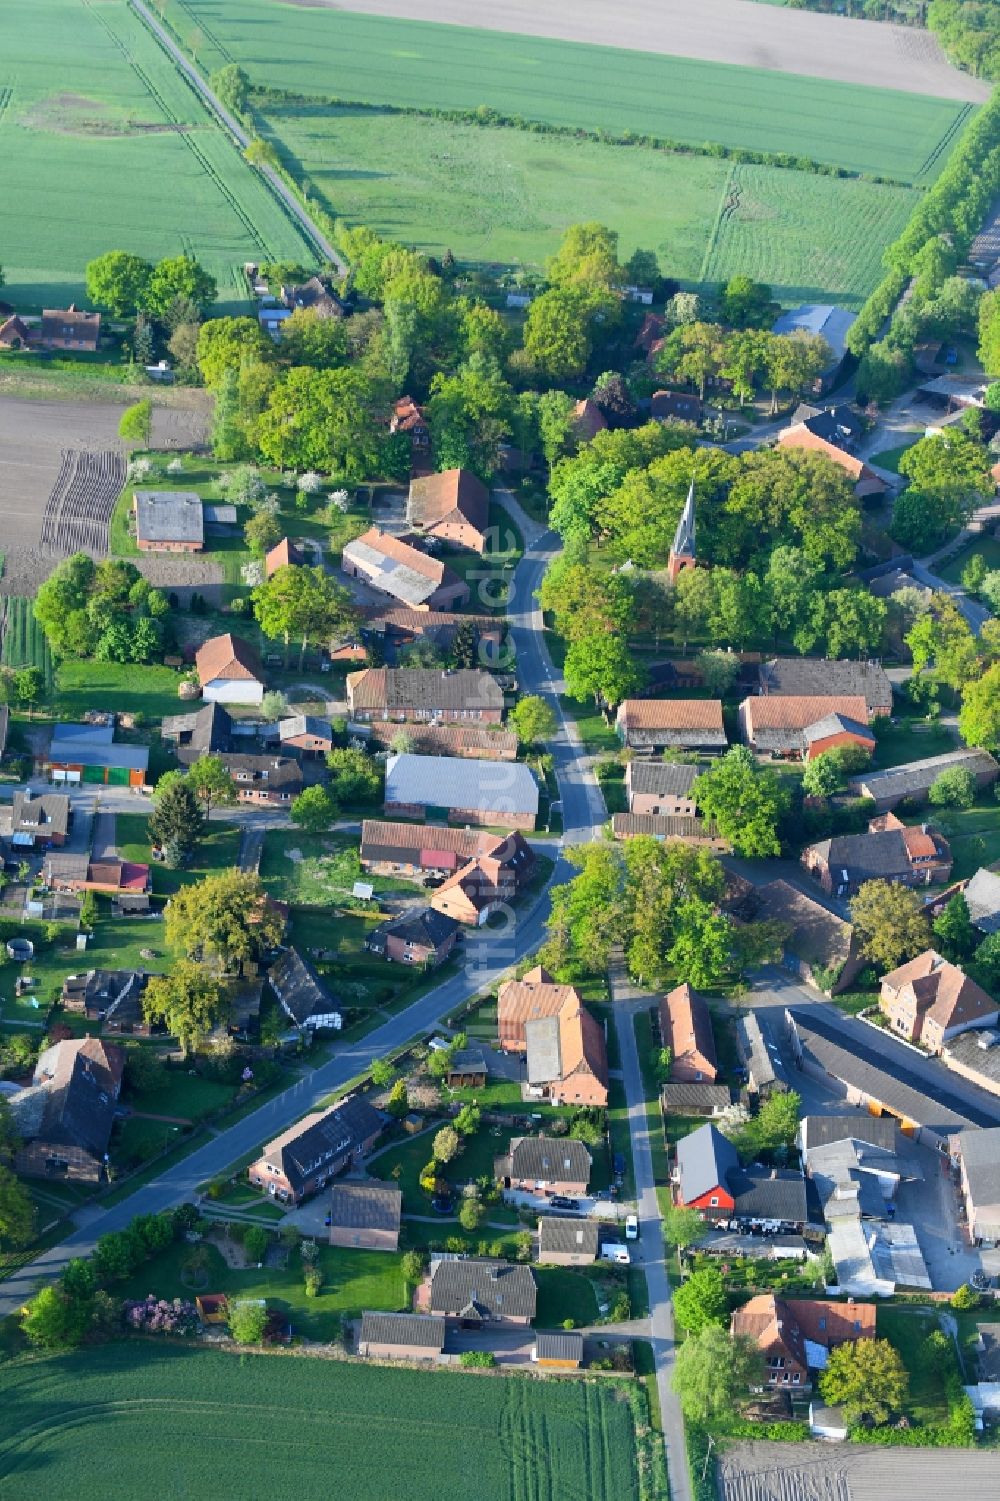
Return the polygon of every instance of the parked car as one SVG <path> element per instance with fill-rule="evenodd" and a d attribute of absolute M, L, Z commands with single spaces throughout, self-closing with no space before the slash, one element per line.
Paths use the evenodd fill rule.
<path fill-rule="evenodd" d="M 579 1211 L 579 1200 L 561 1195 L 554 1195 L 550 1198 L 549 1203 L 552 1207 L 566 1210 Z"/>
<path fill-rule="evenodd" d="M 619 1264 L 629 1264 L 631 1259 L 628 1247 L 620 1243 L 613 1242 L 600 1245 L 600 1258 L 604 1261 Z"/>
<path fill-rule="evenodd" d="M 639 1236 L 639 1227 L 636 1215 L 628 1215 L 625 1220 L 625 1232 L 626 1240 L 638 1240 Z"/>

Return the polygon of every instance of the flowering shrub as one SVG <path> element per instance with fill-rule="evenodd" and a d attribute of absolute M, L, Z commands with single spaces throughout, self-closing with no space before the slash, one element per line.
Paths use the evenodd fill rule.
<path fill-rule="evenodd" d="M 126 1326 L 139 1331 L 186 1335 L 193 1334 L 198 1326 L 199 1320 L 195 1304 L 178 1298 L 171 1300 L 159 1299 L 150 1293 L 144 1300 L 126 1300 L 122 1308 Z"/>
<path fill-rule="evenodd" d="M 309 495 L 319 492 L 323 484 L 323 479 L 321 475 L 313 471 L 307 471 L 298 477 L 297 486 L 299 492 Z"/>

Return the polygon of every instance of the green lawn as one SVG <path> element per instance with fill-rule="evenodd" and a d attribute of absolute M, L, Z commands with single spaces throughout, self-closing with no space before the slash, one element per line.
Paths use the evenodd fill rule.
<path fill-rule="evenodd" d="M 989 535 L 981 535 L 978 539 L 964 549 L 954 558 L 934 570 L 948 582 L 961 583 L 961 574 L 974 556 L 981 556 L 986 564 L 989 571 L 997 570 L 1000 566 L 1000 539 Z"/>
<path fill-rule="evenodd" d="M 57 717 L 78 721 L 88 709 L 141 712 L 148 721 L 183 711 L 178 696 L 180 672 L 158 665 L 144 665 L 68 660 L 61 663 L 56 670 L 53 708 Z"/>
<path fill-rule="evenodd" d="M 940 755 L 955 749 L 957 742 L 945 726 L 934 722 L 902 719 L 895 725 L 880 721 L 876 733 L 877 742 L 872 765 L 878 769 L 887 768 Z"/>
<path fill-rule="evenodd" d="M 327 1501 L 332 1487 L 352 1501 L 383 1501 L 405 1475 L 406 1497 L 419 1501 L 474 1495 L 484 1501 L 639 1501 L 633 1408 L 613 1382 L 537 1381 L 450 1371 L 414 1371 L 319 1359 L 229 1353 L 191 1344 L 159 1344 L 131 1339 L 68 1355 L 26 1357 L 4 1365 L 4 1401 L 0 1415 L 0 1489 L 13 1501 L 37 1497 L 42 1473 L 47 1495 L 87 1501 L 136 1501 L 136 1497 L 295 1497 L 297 1501 Z"/>
<path fill-rule="evenodd" d="M 585 704 L 568 696 L 560 696 L 560 703 L 567 716 L 574 721 L 587 754 L 617 753 L 621 748 L 621 742 L 613 724 L 609 725 L 600 711 L 596 710 L 592 704 Z"/>
<path fill-rule="evenodd" d="M 933 1358 L 929 1360 L 922 1349 L 926 1336 L 939 1327 L 936 1313 L 933 1309 L 917 1307 L 895 1307 L 880 1303 L 877 1310 L 877 1333 L 879 1337 L 889 1339 L 902 1357 L 910 1378 L 910 1400 L 906 1411 L 911 1421 L 923 1424 L 947 1421 L 948 1411 L 943 1383 Z"/>
<path fill-rule="evenodd" d="M 7 959 L 5 952 L 0 963 L 0 994 L 5 997 L 2 1008 L 5 1019 L 42 1020 L 48 1007 L 60 995 L 64 976 L 94 967 L 117 968 L 144 968 L 148 964 L 140 958 L 140 949 L 150 947 L 162 955 L 165 951 L 162 924 L 148 919 L 100 917 L 84 952 L 75 948 L 75 931 L 65 926 L 54 943 L 46 942 L 41 924 L 24 924 L 24 932 L 36 945 L 35 958 L 23 967 Z M 15 1014 L 13 994 L 15 978 L 23 972 L 32 974 L 36 981 L 35 994 L 41 1003 L 38 1011 L 23 1002 Z M 78 1031 L 96 1029 L 96 1023 L 85 1023 L 80 1016 L 61 1017 Z"/>
<path fill-rule="evenodd" d="M 560 1328 L 568 1318 L 578 1327 L 593 1324 L 599 1317 L 598 1302 L 594 1283 L 584 1271 L 555 1266 L 537 1266 L 533 1268 L 538 1288 L 538 1297 L 535 1324 L 540 1328 L 551 1329 Z"/>
<path fill-rule="evenodd" d="M 262 880 L 274 896 L 295 905 L 311 907 L 327 907 L 334 903 L 345 906 L 358 905 L 351 896 L 353 885 L 358 879 L 373 884 L 376 893 L 397 892 L 413 893 L 415 884 L 392 878 L 365 874 L 361 868 L 358 855 L 358 836 L 350 833 L 311 835 L 292 829 L 268 832 L 265 838 L 260 870 Z"/>
<path fill-rule="evenodd" d="M 984 800 L 980 804 L 965 810 L 946 809 L 934 810 L 934 825 L 946 835 L 950 844 L 954 862 L 951 875 L 951 880 L 965 880 L 983 865 L 991 865 L 1000 860 L 1000 805 L 994 799 Z"/>
<path fill-rule="evenodd" d="M 295 222 L 225 134 L 125 0 L 104 0 L 97 6 L 74 0 L 5 0 L 3 90 L 0 96 L 0 148 L 6 189 L 21 206 L 15 222 L 4 228 L 4 257 L 8 294 L 22 309 L 61 306 L 84 299 L 84 268 L 88 260 L 120 245 L 152 260 L 184 253 L 194 254 L 218 280 L 220 311 L 244 312 L 248 298 L 242 267 L 247 259 L 313 260 L 313 253 Z M 171 194 L 150 194 L 150 183 L 173 183 Z M 135 213 L 139 198 L 147 199 L 142 213 Z"/>
<path fill-rule="evenodd" d="M 913 445 L 922 434 L 914 433 L 910 442 L 871 455 L 870 462 L 882 469 L 899 474 L 899 460 Z"/>
<path fill-rule="evenodd" d="M 126 1088 L 123 1100 L 133 1111 L 182 1117 L 193 1122 L 211 1114 L 229 1102 L 236 1092 L 233 1086 L 194 1074 L 187 1068 L 170 1067 L 164 1070 L 164 1088 L 139 1093 Z"/>
<path fill-rule="evenodd" d="M 154 895 L 168 897 L 185 885 L 198 881 L 208 874 L 235 866 L 239 852 L 240 832 L 238 825 L 213 821 L 206 825 L 190 866 L 184 869 L 168 869 L 158 862 L 151 862 L 151 848 L 147 831 L 147 816 L 143 814 L 117 814 L 116 819 L 118 851 L 123 859 L 150 864 Z"/>

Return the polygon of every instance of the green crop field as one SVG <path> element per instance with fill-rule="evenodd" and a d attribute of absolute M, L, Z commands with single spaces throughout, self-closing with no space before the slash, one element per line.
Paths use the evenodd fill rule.
<path fill-rule="evenodd" d="M 37 666 L 43 674 L 45 696 L 51 690 L 53 679 L 53 663 L 46 638 L 33 613 L 33 600 L 20 596 L 8 596 L 5 602 L 6 610 L 0 659 L 4 666 L 15 668 Z"/>
<path fill-rule="evenodd" d="M 777 297 L 786 302 L 804 301 L 829 295 L 846 305 L 859 306 L 881 275 L 881 250 L 902 231 L 917 199 L 915 189 L 834 178 L 757 165 L 733 164 L 722 192 L 718 213 L 697 278 L 707 282 L 721 282 L 742 272 L 771 284 Z"/>
<path fill-rule="evenodd" d="M 860 171 L 911 181 L 930 180 L 941 169 L 948 140 L 972 107 L 951 101 L 760 70 L 560 41 L 351 13 L 320 5 L 279 4 L 272 0 L 166 0 L 165 16 L 185 45 L 196 44 L 200 64 L 210 69 L 233 59 L 244 66 L 255 83 L 323 98 L 427 108 L 477 109 L 480 105 L 556 125 L 618 133 L 631 132 L 697 143 L 711 142 L 763 151 L 790 152 Z"/>
<path fill-rule="evenodd" d="M 2 255 L 8 290 L 19 306 L 60 305 L 82 294 L 85 261 L 111 248 L 129 248 L 154 259 L 187 251 L 196 254 L 219 281 L 221 304 L 243 300 L 242 265 L 249 257 L 313 259 L 299 230 L 207 112 L 125 0 L 4 0 L 0 68 L 0 150 L 5 200 L 12 210 L 5 214 Z"/>
<path fill-rule="evenodd" d="M 402 1490 L 411 1501 L 454 1501 L 474 1494 L 477 1501 L 632 1501 L 638 1496 L 631 1411 L 615 1389 L 598 1383 L 544 1382 L 440 1372 L 413 1372 L 285 1356 L 244 1356 L 147 1343 L 118 1343 L 72 1355 L 20 1360 L 4 1366 L 0 1418 L 0 1492 L 11 1501 L 37 1497 L 42 1476 L 46 1495 L 115 1501 L 154 1496 L 170 1501 L 193 1497 L 276 1496 L 325 1501 L 332 1487 L 352 1501 L 379 1501 Z"/>

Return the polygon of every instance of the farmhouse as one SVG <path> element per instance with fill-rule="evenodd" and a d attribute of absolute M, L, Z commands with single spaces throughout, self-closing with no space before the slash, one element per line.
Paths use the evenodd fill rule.
<path fill-rule="evenodd" d="M 864 500 L 884 495 L 889 489 L 888 483 L 882 479 L 863 461 L 845 450 L 834 442 L 822 437 L 807 422 L 800 422 L 784 429 L 779 435 L 778 448 L 805 450 L 821 453 L 839 467 L 853 484 L 855 497 Z"/>
<path fill-rule="evenodd" d="M 416 533 L 433 538 L 457 548 L 481 553 L 485 551 L 489 512 L 489 491 L 471 471 L 455 468 L 440 473 L 417 476 L 411 481 L 407 509 L 407 523 Z"/>
<path fill-rule="evenodd" d="M 832 354 L 831 361 L 816 382 L 817 395 L 824 392 L 834 384 L 846 353 L 846 335 L 857 315 L 841 307 L 830 305 L 807 304 L 794 309 L 784 311 L 774 323 L 772 331 L 777 334 L 791 334 L 798 331 L 821 335 L 830 346 Z"/>
<path fill-rule="evenodd" d="M 588 1265 L 596 1260 L 599 1246 L 600 1228 L 595 1220 L 544 1215 L 540 1218 L 538 1263 L 569 1266 Z"/>
<path fill-rule="evenodd" d="M 578 442 L 583 443 L 589 442 L 600 432 L 605 430 L 608 424 L 599 406 L 589 398 L 576 401 L 570 416 L 570 427 Z"/>
<path fill-rule="evenodd" d="M 539 800 L 538 786 L 530 769 L 524 763 L 508 763 L 447 757 L 423 757 L 406 753 L 389 757 L 386 763 L 385 812 L 402 817 L 445 817 L 451 822 L 533 830 L 537 819 Z"/>
<path fill-rule="evenodd" d="M 860 716 L 863 720 L 890 715 L 893 704 L 892 685 L 882 666 L 878 662 L 803 658 L 772 658 L 761 663 L 758 670 L 758 693 L 767 696 L 814 698 L 862 696 L 865 700 L 866 712 Z"/>
<path fill-rule="evenodd" d="M 711 751 L 725 749 L 728 743 L 723 725 L 721 700 L 683 700 L 627 699 L 618 707 L 616 724 L 620 738 L 627 747 L 643 753 L 670 748 Z"/>
<path fill-rule="evenodd" d="M 12 807 L 11 842 L 14 849 L 38 849 L 63 845 L 67 838 L 72 816 L 72 808 L 68 797 L 61 793 L 34 794 L 19 790 L 14 793 Z"/>
<path fill-rule="evenodd" d="M 703 414 L 703 404 L 700 398 L 692 393 L 667 390 L 658 390 L 653 393 L 650 404 L 650 414 L 655 420 L 670 422 L 686 422 L 699 425 Z"/>
<path fill-rule="evenodd" d="M 92 1037 L 65 1040 L 45 1049 L 37 1059 L 31 1085 L 11 1097 L 10 1104 L 15 1126 L 23 1144 L 14 1155 L 15 1172 L 27 1176 L 96 1183 L 102 1180 L 125 1060 L 123 1050 Z"/>
<path fill-rule="evenodd" d="M 626 767 L 625 782 L 629 813 L 635 815 L 660 815 L 672 817 L 694 817 L 697 812 L 691 789 L 702 768 L 688 763 L 666 763 L 643 760 L 631 760 Z"/>
<path fill-rule="evenodd" d="M 446 1321 L 443 1316 L 408 1313 L 390 1313 L 365 1311 L 362 1316 L 358 1339 L 358 1355 L 374 1359 L 436 1360 L 443 1350 L 446 1336 Z"/>
<path fill-rule="evenodd" d="M 225 708 L 213 699 L 199 710 L 164 718 L 161 723 L 161 738 L 174 743 L 178 760 L 182 766 L 188 767 L 203 756 L 234 749 L 233 722 Z"/>
<path fill-rule="evenodd" d="M 257 706 L 262 702 L 264 691 L 263 670 L 257 653 L 247 641 L 229 633 L 207 639 L 196 654 L 195 664 L 204 700 L 226 703 L 237 703 Z"/>
<path fill-rule="evenodd" d="M 705 1117 L 718 1117 L 726 1111 L 733 1101 L 729 1087 L 721 1084 L 693 1083 L 668 1081 L 661 1090 L 660 1102 L 664 1116 Z"/>
<path fill-rule="evenodd" d="M 603 1029 L 578 999 L 567 999 L 557 1014 L 528 1020 L 525 1024 L 526 1068 L 529 1095 L 558 1104 L 572 1104 L 605 1108 L 608 1100 L 608 1067 Z"/>
<path fill-rule="evenodd" d="M 474 725 L 450 724 L 417 724 L 411 721 L 406 724 L 405 733 L 411 752 L 429 756 L 453 756 L 472 759 L 487 759 L 505 761 L 516 761 L 518 746 L 517 734 L 492 725 L 480 727 Z M 388 749 L 400 734 L 399 722 L 377 720 L 363 725 L 363 731 L 379 746 Z"/>
<path fill-rule="evenodd" d="M 141 971 L 92 969 L 82 974 L 66 976 L 63 981 L 61 1003 L 66 1011 L 84 1014 L 87 1019 L 100 1021 L 106 1031 L 149 1036 L 152 1030 L 142 1014 L 141 998 L 149 976 Z"/>
<path fill-rule="evenodd" d="M 824 1369 L 831 1350 L 842 1344 L 876 1337 L 876 1310 L 873 1304 L 843 1304 L 836 1302 L 804 1299 L 786 1300 L 771 1294 L 762 1294 L 752 1298 L 731 1315 L 731 1335 L 750 1338 L 765 1360 L 767 1386 L 809 1388 L 812 1371 Z"/>
<path fill-rule="evenodd" d="M 660 815 L 639 815 L 628 813 L 615 813 L 612 817 L 611 826 L 614 839 L 620 841 L 642 836 L 650 837 L 662 842 L 680 842 L 692 847 L 705 846 L 719 853 L 731 853 L 732 844 L 720 835 L 714 822 L 697 817 L 664 816 Z"/>
<path fill-rule="evenodd" d="M 994 1026 L 1000 1018 L 997 1002 L 955 965 L 930 948 L 882 978 L 879 1005 L 894 1032 L 939 1054 L 946 1043 L 963 1031 Z"/>
<path fill-rule="evenodd" d="M 402 1193 L 398 1186 L 371 1182 L 337 1182 L 331 1189 L 329 1243 L 333 1246 L 395 1252 L 398 1248 L 401 1219 Z"/>
<path fill-rule="evenodd" d="M 747 1169 L 740 1166 L 735 1147 L 708 1121 L 678 1141 L 674 1176 L 678 1202 L 686 1207 L 699 1209 L 710 1220 L 732 1220 L 751 1225 L 792 1226 L 800 1230 L 808 1218 L 805 1181 L 803 1175 L 796 1170 L 767 1168 L 755 1164 Z"/>
<path fill-rule="evenodd" d="M 373 929 L 365 940 L 366 950 L 390 962 L 437 967 L 450 956 L 458 940 L 459 926 L 456 920 L 432 908 L 410 909 Z"/>
<path fill-rule="evenodd" d="M 800 861 L 827 894 L 840 897 L 853 896 L 861 885 L 870 880 L 883 879 L 912 887 L 947 882 L 952 864 L 951 848 L 943 836 L 930 831 L 927 826 L 911 828 L 903 825 L 891 814 L 896 826 L 857 834 L 836 836 L 805 848 Z"/>
<path fill-rule="evenodd" d="M 51 350 L 60 350 L 95 353 L 98 349 L 101 323 L 101 313 L 78 310 L 73 303 L 66 309 L 43 309 L 40 330 L 34 342 L 40 347 Z"/>
<path fill-rule="evenodd" d="M 32 340 L 32 332 L 28 325 L 17 315 L 11 315 L 0 326 L 0 349 L 15 351 L 26 350 L 30 347 Z"/>
<path fill-rule="evenodd" d="M 142 789 L 147 781 L 149 749 L 145 746 L 115 742 L 113 724 L 60 723 L 53 726 L 48 754 L 42 758 L 42 769 L 54 782 L 67 784 L 86 783 Z"/>
<path fill-rule="evenodd" d="M 746 698 L 739 707 L 738 716 L 741 740 L 757 754 L 808 761 L 833 748 L 854 745 L 870 754 L 875 748 L 875 738 L 867 723 L 867 707 L 863 696 L 830 695 L 822 697 L 780 696 L 755 696 Z"/>
<path fill-rule="evenodd" d="M 374 590 L 392 597 L 414 610 L 450 610 L 469 601 L 470 593 L 468 585 L 441 561 L 377 527 L 373 527 L 344 546 L 341 565 L 344 575 L 362 580 Z"/>
<path fill-rule="evenodd" d="M 462 1328 L 474 1329 L 487 1325 L 506 1324 L 529 1325 L 535 1316 L 537 1293 L 534 1277 L 529 1267 L 484 1257 L 454 1257 L 433 1260 L 431 1270 L 430 1309 L 432 1313 L 457 1320 Z"/>
<path fill-rule="evenodd" d="M 881 771 L 867 771 L 851 778 L 847 786 L 853 795 L 873 799 L 878 812 L 889 810 L 904 799 L 926 800 L 930 787 L 941 772 L 955 768 L 966 768 L 972 773 L 980 790 L 992 785 L 1000 774 L 1000 767 L 989 753 L 974 749 L 962 749 Z"/>
<path fill-rule="evenodd" d="M 952 1156 L 958 1163 L 962 1197 L 964 1202 L 969 1236 L 974 1245 L 1000 1245 L 1000 1128 L 960 1132 L 951 1143 Z"/>
<path fill-rule="evenodd" d="M 516 892 L 516 884 L 509 863 L 503 860 L 501 850 L 497 856 L 478 856 L 447 879 L 433 892 L 430 901 L 434 911 L 466 926 L 483 926 L 492 914 L 501 910 Z"/>
<path fill-rule="evenodd" d="M 500 724 L 504 708 L 503 691 L 492 674 L 475 669 L 400 668 L 372 667 L 348 674 L 346 681 L 348 707 L 352 719 L 405 722 L 410 721 L 473 721 L 486 724 Z"/>
<path fill-rule="evenodd" d="M 137 546 L 140 552 L 193 553 L 202 551 L 204 547 L 204 521 L 202 500 L 196 492 L 141 490 L 135 490 L 133 500 Z"/>
<path fill-rule="evenodd" d="M 221 752 L 219 758 L 232 776 L 237 788 L 237 797 L 240 802 L 258 805 L 281 806 L 288 804 L 303 788 L 303 776 L 301 766 L 297 760 L 287 756 L 230 752 Z"/>
<path fill-rule="evenodd" d="M 319 276 L 314 275 L 301 285 L 281 286 L 282 301 L 291 312 L 302 309 L 314 312 L 319 319 L 343 319 L 347 311 L 343 302 Z"/>
<path fill-rule="evenodd" d="M 329 720 L 311 715 L 299 714 L 280 720 L 277 727 L 278 738 L 282 751 L 296 753 L 304 759 L 321 757 L 333 748 L 333 731 Z"/>
<path fill-rule="evenodd" d="M 586 1191 L 592 1167 L 592 1156 L 585 1144 L 575 1139 L 539 1136 L 512 1138 L 508 1155 L 495 1159 L 494 1174 L 506 1188 L 550 1195 L 583 1195 Z"/>
<path fill-rule="evenodd" d="M 313 967 L 293 948 L 288 948 L 270 969 L 268 976 L 271 988 L 290 1021 L 301 1031 L 312 1032 L 319 1028 L 339 1031 L 342 1026 L 342 1016 Z"/>
<path fill-rule="evenodd" d="M 315 1113 L 298 1122 L 269 1143 L 247 1171 L 250 1183 L 283 1202 L 297 1203 L 316 1192 L 349 1167 L 359 1164 L 365 1158 L 384 1128 L 384 1118 L 361 1098 L 348 1098 L 323 1113 Z"/>
<path fill-rule="evenodd" d="M 363 612 L 365 620 L 364 632 L 383 638 L 389 651 L 418 640 L 430 640 L 446 651 L 450 651 L 461 629 L 472 631 L 476 641 L 476 659 L 480 665 L 496 669 L 500 662 L 500 647 L 507 624 L 502 617 L 460 613 L 448 610 L 412 608 L 405 606 L 370 606 Z"/>
<path fill-rule="evenodd" d="M 533 853 L 521 834 L 497 835 L 474 829 L 463 829 L 370 820 L 363 820 L 359 860 L 364 871 L 387 875 L 402 875 L 411 879 L 452 875 L 465 865 L 481 857 L 492 857 L 501 862 L 515 891 L 529 877 L 534 865 Z"/>
<path fill-rule="evenodd" d="M 389 424 L 390 434 L 404 433 L 410 441 L 412 471 L 416 473 L 428 467 L 430 448 L 430 432 L 424 409 L 409 394 L 396 399 Z"/>
<path fill-rule="evenodd" d="M 290 566 L 294 567 L 303 566 L 305 560 L 301 552 L 288 538 L 284 537 L 272 548 L 265 554 L 264 563 L 265 577 L 270 579 L 280 568 Z"/>
<path fill-rule="evenodd" d="M 671 1050 L 670 1079 L 676 1082 L 701 1082 L 714 1083 L 718 1070 L 716 1051 L 711 1018 L 707 1002 L 684 983 L 665 995 L 658 1004 L 662 1044 Z"/>

